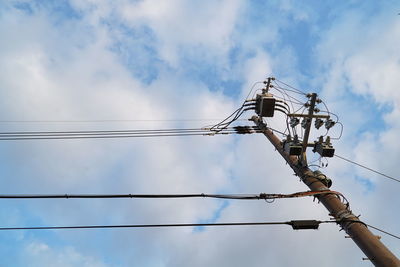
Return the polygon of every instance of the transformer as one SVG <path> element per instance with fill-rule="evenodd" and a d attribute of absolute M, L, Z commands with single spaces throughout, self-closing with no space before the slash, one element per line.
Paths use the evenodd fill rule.
<path fill-rule="evenodd" d="M 297 156 L 301 155 L 302 151 L 302 146 L 298 139 L 296 135 L 293 141 L 289 135 L 286 140 L 283 143 L 283 147 L 285 152 L 292 156 Z"/>
<path fill-rule="evenodd" d="M 276 101 L 272 94 L 264 93 L 266 94 L 258 94 L 256 98 L 256 105 L 255 110 L 256 114 L 260 116 L 261 117 L 272 117 L 274 116 L 275 104 Z"/>
<path fill-rule="evenodd" d="M 329 136 L 327 137 L 325 142 L 323 142 L 323 138 L 322 135 L 319 139 L 319 141 L 315 142 L 313 151 L 314 153 L 316 152 L 322 156 L 320 157 L 333 157 L 334 155 L 335 150 L 331 144 L 330 143 L 330 138 Z"/>

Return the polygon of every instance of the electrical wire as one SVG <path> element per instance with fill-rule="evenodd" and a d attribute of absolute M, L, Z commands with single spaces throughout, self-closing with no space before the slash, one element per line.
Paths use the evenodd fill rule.
<path fill-rule="evenodd" d="M 274 96 L 275 98 L 286 101 L 290 102 L 295 105 L 304 105 L 304 103 L 299 102 L 295 101 L 297 102 L 294 101 L 288 100 L 286 98 L 275 95 Z M 276 91 L 281 92 L 279 93 L 283 94 L 283 92 L 279 90 Z M 274 89 L 276 89 L 275 87 Z"/>
<path fill-rule="evenodd" d="M 263 82 L 255 82 L 252 86 L 245 100 L 239 108 L 234 111 L 231 115 L 224 119 L 220 122 L 210 127 L 210 130 L 216 133 L 218 133 L 222 131 L 235 121 L 239 119 L 239 118 L 244 112 L 255 108 L 256 107 L 251 107 L 245 108 L 246 106 L 255 105 L 255 101 L 253 100 L 248 100 L 248 99 L 252 92 L 254 88 L 257 84 L 261 83 Z M 229 119 L 232 118 L 231 120 Z"/>
<path fill-rule="evenodd" d="M 279 80 L 275 78 L 275 82 L 278 82 L 285 85 L 286 86 L 291 88 L 292 89 L 294 90 L 286 89 L 284 89 L 298 94 L 299 94 L 307 96 L 306 95 L 308 94 L 288 84 L 284 83 L 284 82 Z"/>
<path fill-rule="evenodd" d="M 290 225 L 292 226 L 299 221 L 293 220 L 292 221 L 282 222 L 239 222 L 217 223 L 193 223 L 159 224 L 132 224 L 110 225 L 90 225 L 68 226 L 43 226 L 21 227 L 0 227 L 0 231 L 15 230 L 55 230 L 78 229 L 95 229 L 118 228 L 156 228 L 179 227 L 198 227 L 235 226 L 258 226 L 265 225 L 263 226 L 272 225 Z M 314 221 L 317 225 L 324 223 L 335 223 L 336 221 L 328 220 L 330 221 Z"/>
<path fill-rule="evenodd" d="M 81 136 L 59 137 L 33 137 L 11 138 L 0 138 L 0 141 L 12 141 L 33 140 L 57 140 L 78 139 L 98 139 L 119 138 L 136 138 L 157 137 L 170 137 L 191 136 L 212 136 L 218 134 L 235 134 L 233 133 L 225 132 L 223 133 L 205 133 L 173 134 L 167 134 L 159 135 L 161 134 L 155 135 L 157 134 L 151 135 L 121 135 L 99 136 Z"/>
<path fill-rule="evenodd" d="M 288 97 L 290 102 L 292 102 L 300 105 L 305 104 L 302 101 L 288 94 L 287 93 L 288 89 L 286 89 L 280 86 L 276 83 L 275 84 L 273 88 L 278 91 L 282 90 L 283 92 L 284 90 L 284 95 L 285 93 Z"/>
<path fill-rule="evenodd" d="M 391 176 L 387 175 L 383 173 L 370 168 L 366 166 L 353 161 L 349 159 L 343 157 L 339 155 L 335 154 L 335 157 L 339 158 L 348 162 L 356 165 L 363 168 L 380 175 L 389 179 L 393 180 L 397 182 L 400 182 L 400 179 L 395 178 Z"/>
<path fill-rule="evenodd" d="M 283 97 L 284 101 L 289 101 L 292 106 L 292 109 L 294 110 L 294 107 L 293 107 L 293 102 L 290 100 L 290 95 L 289 94 L 288 95 L 286 91 L 282 91 L 278 89 L 279 88 L 279 85 L 277 85 L 275 81 L 273 81 L 276 84 L 276 86 L 274 84 L 272 88 L 279 92 L 282 96 Z M 288 97 L 288 99 L 286 99 L 285 94 Z M 275 87 L 278 86 L 278 87 Z"/>
<path fill-rule="evenodd" d="M 168 133 L 175 132 L 173 133 L 180 132 L 202 132 L 208 129 L 203 128 L 187 128 L 183 129 L 175 128 L 170 129 L 139 129 L 117 130 L 96 130 L 74 131 L 30 131 L 8 132 L 0 132 L 0 136 L 19 135 L 67 135 L 90 134 L 123 134 L 128 133 L 126 134 L 143 133 Z"/>
<path fill-rule="evenodd" d="M 331 137 L 332 140 L 340 140 L 342 136 L 343 132 L 343 128 L 344 128 L 343 124 L 340 122 L 336 122 L 337 125 L 338 123 L 341 127 L 340 133 L 338 137 Z"/>
<path fill-rule="evenodd" d="M 89 123 L 120 122 L 183 122 L 200 121 L 219 121 L 222 119 L 193 119 L 187 118 L 189 119 L 114 119 L 92 120 L 0 120 L 0 123 Z"/>
<path fill-rule="evenodd" d="M 276 102 L 284 104 L 286 106 L 286 110 L 290 113 L 290 106 L 284 101 L 280 100 L 276 100 Z"/>
<path fill-rule="evenodd" d="M 276 132 L 282 135 L 283 136 L 287 137 L 289 135 L 283 132 L 270 127 L 268 127 L 266 128 L 272 131 L 272 132 Z"/>
<path fill-rule="evenodd" d="M 246 95 L 246 99 L 247 101 L 249 97 L 254 89 L 254 87 L 258 84 L 263 83 L 259 81 L 257 82 L 256 82 L 252 85 L 250 90 L 247 96 Z"/>
<path fill-rule="evenodd" d="M 123 138 L 146 137 L 156 137 L 179 136 L 212 136 L 216 134 L 238 134 L 237 127 L 228 127 L 218 132 L 214 132 L 207 128 L 170 129 L 135 130 L 103 130 L 81 131 L 33 131 L 11 132 L 0 132 L 0 141 L 32 140 L 66 139 L 79 139 L 102 138 Z M 243 133 L 257 133 L 259 130 L 253 127 L 247 132 L 240 132 Z"/>
<path fill-rule="evenodd" d="M 215 132 L 219 132 L 225 129 L 233 122 L 240 117 L 241 114 L 243 113 L 242 110 L 243 109 L 246 102 L 244 102 L 241 107 L 240 107 L 237 109 L 230 115 L 226 118 L 220 122 L 210 127 L 210 130 Z M 227 121 L 232 117 L 234 118 L 230 120 L 231 121 Z"/>
<path fill-rule="evenodd" d="M 288 101 L 289 101 L 291 105 L 293 110 L 294 110 L 293 102 L 290 100 L 290 96 L 284 91 L 283 92 L 280 90 L 275 88 L 275 87 L 271 87 L 273 88 L 279 92 L 282 96 L 283 101 L 281 100 L 277 100 L 280 102 L 285 103 L 288 108 L 284 110 L 288 111 L 286 112 L 281 111 L 283 110 L 275 109 L 285 114 L 286 127 L 285 132 L 288 131 L 289 135 L 293 135 L 292 134 L 290 131 L 289 122 L 289 118 L 287 115 L 289 112 L 290 114 L 290 106 L 285 102 Z M 282 105 L 278 104 L 275 105 L 278 107 L 283 107 Z M 285 94 L 288 98 L 287 100 L 285 96 Z M 294 133 L 293 134 L 294 136 Z"/>
<path fill-rule="evenodd" d="M 274 86 L 273 88 L 278 91 L 282 94 L 285 93 L 293 107 L 293 103 L 296 104 L 302 105 L 301 101 L 298 99 L 288 94 L 287 92 L 291 92 L 306 96 L 308 96 L 306 93 L 294 87 L 279 80 L 275 79 L 274 82 Z M 340 132 L 338 137 L 333 137 L 330 139 L 334 140 L 338 140 L 342 137 L 343 131 L 343 126 L 344 125 L 339 122 L 339 116 L 333 113 L 331 113 L 328 107 L 325 102 L 321 100 L 321 102 L 325 107 L 326 111 L 319 111 L 321 112 L 325 112 L 329 115 L 328 116 L 332 115 L 336 117 L 336 120 L 335 124 L 340 124 L 341 127 Z M 280 83 L 292 89 L 285 88 L 278 83 Z M 329 131 L 329 129 L 327 129 L 326 133 L 322 136 L 324 136 L 328 135 Z M 296 131 L 296 128 L 292 129 L 293 133 L 297 132 Z M 303 132 L 301 128 L 301 137 Z M 295 114 L 298 110 L 294 112 Z M 283 98 L 286 100 L 286 97 Z M 290 135 L 290 131 L 289 129 L 289 133 Z"/>
<path fill-rule="evenodd" d="M 366 224 L 367 226 L 381 232 L 386 234 L 395 238 L 400 239 L 400 236 L 395 235 L 383 230 L 368 224 Z"/>
<path fill-rule="evenodd" d="M 287 130 L 290 136 L 291 134 L 289 124 L 289 117 L 287 116 L 288 112 L 288 111 L 280 109 L 281 108 L 275 108 L 275 110 L 280 112 L 284 114 L 286 117 L 286 121 L 285 119 L 286 125 L 285 133 Z M 283 107 L 285 106 L 279 105 L 275 105 L 279 107 Z M 295 132 L 293 128 L 293 134 L 294 136 L 294 132 Z"/>
<path fill-rule="evenodd" d="M 263 193 L 257 194 L 207 194 L 203 193 L 197 194 L 0 194 L 0 199 L 106 199 L 119 198 L 142 199 L 165 199 L 188 198 L 214 198 L 221 199 L 244 200 L 269 200 L 274 199 L 295 198 L 311 196 L 316 196 L 328 194 L 333 194 L 341 198 L 347 203 L 348 203 L 347 199 L 340 193 L 336 191 L 326 190 L 320 191 L 305 191 L 288 194 Z"/>
<path fill-rule="evenodd" d="M 0 195 L 0 199 L 65 199 L 100 199 L 120 198 L 143 199 L 165 199 L 188 198 L 209 198 L 228 199 L 249 200 L 262 199 L 266 197 L 262 193 L 258 195 L 256 194 L 207 194 L 201 193 L 199 194 L 17 194 L 13 195 L 9 194 L 5 195 L 4 194 Z"/>

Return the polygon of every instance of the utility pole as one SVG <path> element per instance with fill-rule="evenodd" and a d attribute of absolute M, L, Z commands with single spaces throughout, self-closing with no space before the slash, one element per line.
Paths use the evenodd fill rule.
<path fill-rule="evenodd" d="M 318 171 L 313 171 L 307 167 L 306 151 L 307 147 L 314 146 L 315 150 L 317 145 L 324 146 L 320 150 L 319 154 L 326 153 L 322 150 L 327 148 L 328 153 L 334 153 L 329 150 L 329 139 L 323 144 L 321 139 L 319 143 L 308 144 L 308 139 L 313 118 L 320 118 L 324 115 L 314 115 L 315 108 L 315 104 L 317 100 L 317 94 L 314 93 L 309 95 L 308 114 L 306 115 L 299 114 L 299 116 L 304 118 L 304 123 L 305 132 L 302 144 L 293 144 L 299 151 L 285 149 L 285 142 L 283 142 L 269 129 L 262 119 L 262 111 L 257 112 L 257 105 L 256 112 L 259 116 L 253 116 L 251 119 L 268 139 L 289 165 L 300 179 L 313 191 L 321 191 L 329 190 L 331 183 L 330 179 L 325 175 Z M 396 267 L 400 266 L 400 261 L 368 228 L 358 217 L 353 214 L 351 210 L 340 200 L 336 194 L 325 194 L 317 196 L 319 200 L 327 209 L 330 215 L 336 219 L 340 225 L 375 266 L 384 267 Z M 263 93 L 267 93 L 272 78 L 268 78 L 266 89 Z M 293 117 L 297 114 L 289 114 L 289 117 Z"/>

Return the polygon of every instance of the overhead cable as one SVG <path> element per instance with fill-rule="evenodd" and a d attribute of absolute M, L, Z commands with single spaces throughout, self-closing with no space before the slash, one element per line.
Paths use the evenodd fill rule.
<path fill-rule="evenodd" d="M 400 239 L 400 236 L 395 235 L 383 230 L 368 224 L 366 224 L 367 226 L 381 232 L 386 234 L 395 238 Z"/>
<path fill-rule="evenodd" d="M 400 182 L 400 179 L 395 178 L 391 176 L 385 174 L 370 168 L 364 165 L 358 163 L 351 160 L 335 154 L 335 156 L 350 163 L 351 163 L 363 168 L 380 175 L 384 177 L 388 178 L 397 182 Z"/>
<path fill-rule="evenodd" d="M 220 121 L 221 119 L 194 119 L 187 118 L 189 119 L 110 119 L 88 120 L 0 120 L 0 123 L 93 123 L 114 122 L 179 122 L 206 121 Z"/>
<path fill-rule="evenodd" d="M 243 113 L 249 110 L 254 110 L 255 108 L 255 100 L 253 99 L 248 99 L 256 85 L 261 83 L 263 82 L 255 82 L 250 89 L 248 94 L 245 100 L 239 108 L 237 109 L 227 117 L 216 124 L 211 126 L 210 130 L 216 133 L 218 133 L 228 128 L 229 125 L 238 120 Z"/>
<path fill-rule="evenodd" d="M 295 198 L 311 196 L 317 197 L 321 195 L 331 194 L 335 195 L 348 205 L 348 201 L 340 192 L 328 190 L 324 190 L 320 191 L 310 191 L 298 192 L 290 194 L 269 194 L 265 193 L 255 194 L 206 194 L 202 193 L 198 194 L 0 194 L 0 199 L 100 199 L 121 198 L 144 199 L 163 199 L 186 198 L 214 198 L 221 199 L 244 200 L 267 200 L 289 198 Z"/>
<path fill-rule="evenodd" d="M 21 140 L 37 140 L 60 139 L 79 139 L 102 138 L 119 138 L 148 137 L 183 136 L 197 136 L 202 135 L 207 136 L 212 136 L 216 134 L 247 134 L 256 133 L 260 131 L 257 127 L 251 126 L 242 126 L 249 130 L 245 132 L 238 131 L 237 127 L 228 127 L 218 132 L 211 131 L 210 128 L 199 128 L 177 129 L 149 129 L 145 130 L 141 129 L 135 130 L 130 129 L 128 130 L 102 130 L 80 131 L 30 131 L 8 132 L 0 132 L 0 141 Z"/>
<path fill-rule="evenodd" d="M 295 93 L 303 95 L 307 95 L 308 94 L 304 92 L 284 82 L 280 80 L 275 78 L 275 81 L 280 83 L 290 88 L 294 90 L 292 90 L 285 88 L 281 88 L 284 90 L 290 91 Z"/>
<path fill-rule="evenodd" d="M 43 226 L 21 227 L 0 227 L 0 231 L 13 230 L 55 230 L 78 229 L 95 229 L 118 228 L 156 228 L 179 227 L 205 227 L 228 226 L 246 226 L 287 225 L 291 225 L 295 230 L 302 229 L 318 229 L 319 224 L 326 223 L 334 223 L 337 221 L 328 221 L 306 220 L 291 220 L 293 221 L 281 222 L 239 222 L 217 223 L 192 223 L 170 224 L 133 224 L 111 225 L 90 225 L 68 226 Z"/>

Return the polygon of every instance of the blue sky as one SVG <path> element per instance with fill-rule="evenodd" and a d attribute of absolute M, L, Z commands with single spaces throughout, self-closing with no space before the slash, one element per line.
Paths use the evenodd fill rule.
<path fill-rule="evenodd" d="M 212 1 L 154 0 L 132 1 L 125 0 L 17 1 L 10 0 L 0 3 L 0 131 L 200 127 L 215 121 L 197 121 L 220 119 L 231 113 L 245 98 L 252 84 L 271 75 L 307 92 L 317 92 L 344 123 L 344 137 L 334 143 L 337 153 L 392 175 L 397 173 L 400 102 L 400 53 L 400 27 L 399 6 L 396 1 L 256 1 L 228 0 Z M 1 193 L 243 193 L 287 193 L 305 190 L 262 135 L 241 136 L 197 137 L 143 140 L 87 140 L 20 142 L 0 142 Z M 0 232 L 0 266 L 253 266 L 303 266 L 315 263 L 310 253 L 319 253 L 322 266 L 365 266 L 360 250 L 332 225 L 323 225 L 319 231 L 291 231 L 288 227 L 217 229 L 187 229 Z M 210 221 L 276 221 L 296 219 L 327 219 L 328 215 L 322 206 L 309 199 L 281 201 L 273 203 L 200 200 L 181 201 L 83 200 L 31 201 L 1 200 L 1 226 L 199 222 Z M 333 189 L 342 192 L 350 201 L 354 211 L 369 223 L 398 234 L 398 190 L 392 182 L 334 158 L 324 171 L 333 179 Z M 70 123 L 21 123 L 3 122 L 13 120 L 107 120 L 148 119 L 152 122 Z M 382 240 L 395 254 L 400 255 L 400 244 L 385 235 Z M 310 245 L 310 252 L 303 252 L 304 242 Z M 191 121 L 161 121 L 174 119 L 195 119 Z"/>

